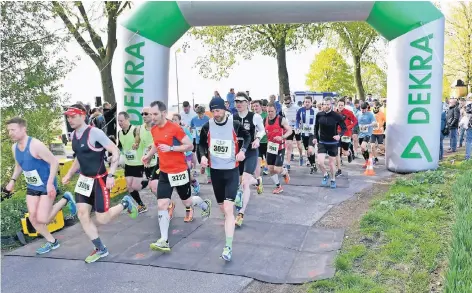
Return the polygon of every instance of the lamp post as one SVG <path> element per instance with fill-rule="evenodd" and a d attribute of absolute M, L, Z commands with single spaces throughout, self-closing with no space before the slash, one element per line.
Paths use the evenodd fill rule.
<path fill-rule="evenodd" d="M 180 113 L 180 104 L 179 91 L 178 74 L 178 66 L 177 53 L 181 52 L 180 51 L 180 48 L 175 51 L 175 62 L 176 78 L 177 96 L 178 113 Z"/>

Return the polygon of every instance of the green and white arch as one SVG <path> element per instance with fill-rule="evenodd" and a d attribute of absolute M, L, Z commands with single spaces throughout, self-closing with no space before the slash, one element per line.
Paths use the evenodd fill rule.
<path fill-rule="evenodd" d="M 199 26 L 319 22 L 346 21 L 366 21 L 389 41 L 388 79 L 387 146 L 387 168 L 393 172 L 406 173 L 438 168 L 442 83 L 442 72 L 444 40 L 444 16 L 431 2 L 337 2 L 316 1 L 310 2 L 249 2 L 243 1 L 191 2 L 145 2 L 132 11 L 130 17 L 122 23 L 123 28 L 121 44 L 126 44 L 121 48 L 123 75 L 120 79 L 122 92 L 116 95 L 121 100 L 120 104 L 131 116 L 135 124 L 141 123 L 140 110 L 155 99 L 168 103 L 168 86 L 170 47 L 186 32 L 192 27 Z"/>

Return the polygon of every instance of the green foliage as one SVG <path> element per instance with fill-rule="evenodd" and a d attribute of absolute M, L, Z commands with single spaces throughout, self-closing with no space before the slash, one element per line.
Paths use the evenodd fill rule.
<path fill-rule="evenodd" d="M 318 39 L 320 34 L 319 26 L 312 24 L 264 24 L 262 25 L 221 26 L 199 27 L 195 27 L 190 30 L 190 34 L 196 39 L 202 41 L 207 53 L 206 55 L 198 58 L 195 66 L 199 68 L 199 72 L 204 77 L 219 80 L 224 77 L 228 77 L 231 70 L 240 58 L 246 60 L 250 60 L 256 53 L 276 58 L 279 68 L 279 84 L 280 90 L 284 93 L 290 93 L 289 87 L 285 56 L 287 51 L 294 51 L 304 49 L 308 39 Z M 184 50 L 188 48 L 188 44 L 185 44 Z"/>
<path fill-rule="evenodd" d="M 468 1 L 447 2 L 450 5 L 446 20 L 444 60 L 444 70 L 445 74 L 450 80 L 463 79 L 465 84 L 472 83 L 472 2 Z"/>
<path fill-rule="evenodd" d="M 445 292 L 471 292 L 472 284 L 472 257 L 470 253 L 472 246 L 471 233 L 472 206 L 470 199 L 470 191 L 472 187 L 472 172 L 465 173 L 460 169 L 442 167 L 437 170 L 416 173 L 396 180 L 385 195 L 381 195 L 375 200 L 367 213 L 361 218 L 359 234 L 344 241 L 342 251 L 335 260 L 336 273 L 335 278 L 312 283 L 308 292 L 429 292 L 432 278 L 446 260 L 452 225 L 454 221 L 453 210 L 456 209 L 456 222 L 454 230 L 454 241 L 450 264 L 451 269 L 448 275 L 448 288 Z M 467 167 L 472 168 L 472 163 L 465 163 Z"/>
<path fill-rule="evenodd" d="M 376 63 L 370 62 L 363 62 L 361 66 L 361 70 L 362 82 L 365 92 L 377 97 L 387 97 L 387 73 L 379 67 Z"/>
<path fill-rule="evenodd" d="M 453 235 L 451 252 L 449 256 L 449 268 L 446 276 L 445 293 L 466 292 L 472 292 L 472 204 L 471 196 L 472 184 L 472 161 L 467 162 L 468 171 L 464 172 L 457 180 L 456 184 L 452 185 L 452 189 L 454 198 L 455 223 L 453 227 Z"/>
<path fill-rule="evenodd" d="M 350 67 L 345 61 L 341 54 L 339 54 L 335 48 L 328 48 L 323 50 L 316 55 L 314 61 L 310 64 L 310 69 L 307 75 L 306 84 L 310 90 L 317 91 L 326 91 L 337 92 L 342 96 L 347 95 L 351 95 L 355 90 L 352 82 L 353 78 Z"/>
<path fill-rule="evenodd" d="M 335 34 L 336 38 L 329 34 L 325 35 L 329 42 L 335 43 L 341 51 L 350 55 L 353 61 L 353 71 L 354 81 L 357 93 L 357 97 L 361 99 L 365 99 L 365 91 L 361 74 L 362 62 L 371 62 L 374 55 L 376 42 L 380 39 L 380 35 L 370 25 L 365 22 L 334 22 L 326 25 L 327 29 Z"/>
<path fill-rule="evenodd" d="M 8 140 L 5 121 L 15 116 L 20 116 L 28 121 L 28 134 L 41 140 L 47 144 L 56 136 L 60 134 L 61 129 L 58 125 L 61 115 L 61 104 L 66 100 L 59 92 L 61 86 L 60 82 L 72 67 L 73 63 L 59 56 L 68 39 L 49 28 L 53 17 L 45 2 L 1 2 L 2 24 L 0 32 L 2 43 L 1 61 L 2 65 L 1 72 L 1 137 L 2 161 L 1 184 L 6 184 L 11 175 L 14 165 L 11 149 L 12 142 Z M 17 185 L 23 185 L 20 180 Z"/>

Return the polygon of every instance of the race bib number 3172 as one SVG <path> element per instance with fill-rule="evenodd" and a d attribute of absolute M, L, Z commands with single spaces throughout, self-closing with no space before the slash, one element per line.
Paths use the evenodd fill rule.
<path fill-rule="evenodd" d="M 188 172 L 186 169 L 185 171 L 175 174 L 168 174 L 168 178 L 171 186 L 173 187 L 180 186 L 187 184 L 189 181 Z"/>

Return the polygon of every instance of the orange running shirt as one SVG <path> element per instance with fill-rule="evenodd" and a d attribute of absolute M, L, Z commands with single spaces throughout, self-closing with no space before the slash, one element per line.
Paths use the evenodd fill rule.
<path fill-rule="evenodd" d="M 380 111 L 376 114 L 374 114 L 376 119 L 376 121 L 378 124 L 378 128 L 374 128 L 373 133 L 373 134 L 378 135 L 380 135 L 384 133 L 384 129 L 383 126 L 386 121 L 385 114 L 381 111 Z"/>
<path fill-rule="evenodd" d="M 151 132 L 153 138 L 154 144 L 157 148 L 159 144 L 163 144 L 171 146 L 179 146 L 183 144 L 181 142 L 186 135 L 181 127 L 169 121 L 167 121 L 163 127 L 153 126 Z M 163 152 L 158 149 L 157 150 L 159 158 L 159 167 L 162 172 L 169 174 L 174 174 L 182 172 L 188 169 L 185 159 L 185 154 L 182 152 L 171 151 L 167 152 Z"/>

